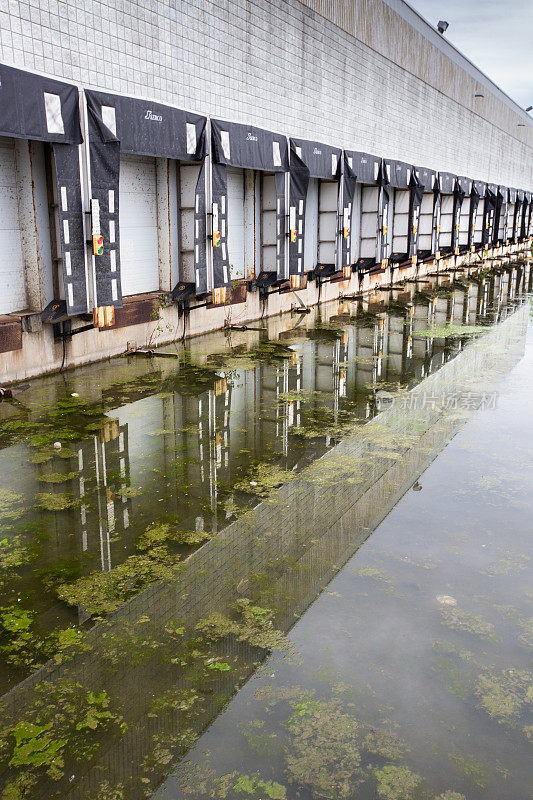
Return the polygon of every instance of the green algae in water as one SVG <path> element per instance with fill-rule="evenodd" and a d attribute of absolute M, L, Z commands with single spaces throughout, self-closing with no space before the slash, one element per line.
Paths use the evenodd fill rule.
<path fill-rule="evenodd" d="M 358 569 L 357 572 L 360 576 L 372 578 L 378 581 L 384 582 L 390 584 L 392 581 L 392 577 L 382 570 L 371 566 Z"/>
<path fill-rule="evenodd" d="M 487 785 L 487 774 L 485 766 L 479 761 L 471 755 L 455 752 L 450 754 L 449 753 L 449 758 L 456 762 L 463 773 L 477 786 L 483 790 Z"/>
<path fill-rule="evenodd" d="M 246 740 L 249 748 L 254 752 L 270 758 L 279 757 L 283 751 L 283 747 L 280 738 L 276 732 L 269 732 L 265 730 L 265 722 L 262 720 L 252 720 L 249 723 L 239 726 L 242 734 Z"/>
<path fill-rule="evenodd" d="M 84 762 L 93 757 L 100 747 L 96 734 L 112 727 L 124 732 L 125 728 L 122 718 L 111 710 L 111 699 L 106 691 L 92 692 L 70 678 L 55 683 L 45 682 L 36 686 L 33 704 L 15 724 L 4 722 L 0 728 L 0 740 L 4 741 L 0 754 L 0 763 L 4 768 L 7 764 L 23 769 L 21 776 L 30 782 L 43 781 L 45 776 L 55 782 L 63 778 L 65 762 Z"/>
<path fill-rule="evenodd" d="M 294 473 L 281 469 L 276 464 L 260 463 L 251 471 L 247 477 L 239 481 L 234 484 L 234 489 L 248 493 L 263 496 L 268 495 L 270 492 L 293 479 L 294 479 Z"/>
<path fill-rule="evenodd" d="M 386 765 L 375 772 L 377 784 L 377 795 L 380 800 L 414 800 L 418 797 L 423 784 L 423 780 L 421 776 L 411 771 L 406 766 Z"/>
<path fill-rule="evenodd" d="M 243 774 L 238 777 L 232 787 L 236 794 L 240 797 L 244 797 L 257 798 L 259 793 L 270 800 L 286 800 L 287 795 L 285 787 L 275 781 L 265 780 L 257 773 L 250 775 Z"/>
<path fill-rule="evenodd" d="M 78 506 L 80 501 L 68 493 L 41 493 L 37 495 L 38 499 L 38 507 L 43 510 L 54 512 L 69 510 Z"/>
<path fill-rule="evenodd" d="M 479 707 L 500 723 L 508 725 L 517 720 L 526 706 L 533 703 L 533 674 L 527 671 L 509 668 L 499 672 L 487 670 L 479 676 L 475 689 L 475 693 L 479 700 Z"/>
<path fill-rule="evenodd" d="M 308 790 L 314 798 L 322 800 L 347 800 L 352 797 L 365 778 L 361 764 L 361 755 L 355 744 L 359 733 L 359 725 L 356 718 L 343 712 L 337 700 L 332 701 L 312 701 L 294 706 L 294 712 L 287 722 L 290 733 L 289 747 L 286 756 L 286 772 L 289 782 Z"/>
<path fill-rule="evenodd" d="M 42 482 L 54 484 L 58 484 L 67 482 L 72 480 L 79 476 L 79 471 L 73 471 L 65 474 L 60 473 L 56 472 L 44 473 L 38 476 L 38 480 Z"/>
<path fill-rule="evenodd" d="M 466 697 L 468 693 L 468 690 L 461 680 L 460 672 L 452 660 L 444 657 L 436 657 L 433 661 L 437 669 L 443 673 L 446 679 L 446 690 L 451 694 L 462 697 Z"/>
<path fill-rule="evenodd" d="M 145 530 L 136 540 L 136 548 L 141 551 L 150 550 L 163 544 L 167 545 L 171 543 L 178 545 L 186 545 L 191 546 L 200 544 L 210 538 L 211 534 L 202 530 L 197 531 L 187 530 L 177 530 L 167 523 L 154 523 Z"/>
<path fill-rule="evenodd" d="M 445 606 L 441 611 L 441 622 L 451 629 L 465 632 L 492 641 L 499 641 L 500 637 L 495 632 L 494 625 L 488 622 L 481 617 L 455 607 Z"/>
<path fill-rule="evenodd" d="M 409 749 L 403 740 L 395 732 L 385 729 L 374 728 L 363 740 L 361 748 L 371 754 L 378 755 L 388 760 L 398 760 L 408 753 Z"/>
<path fill-rule="evenodd" d="M 176 572 L 178 556 L 171 557 L 165 547 L 153 548 L 149 554 L 140 554 L 130 557 L 109 572 L 95 572 L 80 578 L 72 584 L 63 584 L 58 589 L 58 597 L 68 604 L 78 606 L 91 615 L 106 615 L 117 609 L 125 601 L 156 581 L 167 580 L 175 576 Z"/>
<path fill-rule="evenodd" d="M 512 553 L 508 553 L 499 561 L 482 571 L 483 573 L 491 576 L 508 575 L 527 569 L 531 558 L 527 554 Z"/>
<path fill-rule="evenodd" d="M 216 612 L 197 623 L 195 630 L 202 634 L 207 640 L 216 641 L 231 635 L 240 641 L 247 642 L 253 646 L 268 650 L 279 649 L 293 652 L 293 648 L 283 632 L 274 628 L 273 623 L 274 610 L 260 607 L 251 603 L 249 599 L 245 598 L 234 603 L 235 617 L 231 618 L 221 613 Z"/>
<path fill-rule="evenodd" d="M 425 330 L 416 330 L 414 333 L 415 336 L 430 338 L 456 338 L 464 336 L 471 336 L 482 333 L 488 328 L 481 326 L 475 326 L 452 324 L 451 325 L 441 326 L 435 326 Z"/>
<path fill-rule="evenodd" d="M 13 521 L 22 517 L 24 513 L 24 509 L 20 507 L 20 503 L 24 500 L 23 495 L 17 493 L 9 489 L 0 489 L 0 521 Z"/>
<path fill-rule="evenodd" d="M 2 580 L 2 572 L 6 573 L 18 567 L 28 563 L 32 560 L 32 554 L 29 548 L 23 544 L 20 536 L 16 536 L 6 537 L 0 540 L 0 580 Z"/>

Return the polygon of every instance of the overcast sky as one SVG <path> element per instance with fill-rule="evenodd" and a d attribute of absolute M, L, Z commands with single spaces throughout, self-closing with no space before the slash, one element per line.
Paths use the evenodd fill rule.
<path fill-rule="evenodd" d="M 444 36 L 519 104 L 525 107 L 533 104 L 533 0 L 407 0 L 428 22 L 435 26 L 440 19 L 448 21 L 450 26 Z"/>

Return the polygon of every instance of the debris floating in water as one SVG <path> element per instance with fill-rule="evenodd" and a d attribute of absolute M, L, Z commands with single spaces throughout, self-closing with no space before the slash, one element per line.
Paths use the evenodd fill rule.
<path fill-rule="evenodd" d="M 452 606 L 456 606 L 457 605 L 457 601 L 454 597 L 447 595 L 438 595 L 436 599 L 442 605 Z"/>

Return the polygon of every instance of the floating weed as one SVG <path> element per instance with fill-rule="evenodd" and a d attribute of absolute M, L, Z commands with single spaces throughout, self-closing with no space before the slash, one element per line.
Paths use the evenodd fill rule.
<path fill-rule="evenodd" d="M 32 554 L 29 548 L 23 544 L 20 536 L 13 536 L 0 539 L 0 581 L 2 578 L 2 572 L 8 572 L 31 561 Z"/>
<path fill-rule="evenodd" d="M 374 728 L 367 734 L 362 743 L 362 749 L 371 754 L 378 755 L 388 760 L 396 760 L 402 758 L 409 750 L 404 741 L 396 734 L 390 730 L 378 728 Z"/>
<path fill-rule="evenodd" d="M 387 583 L 391 583 L 392 579 L 390 575 L 383 571 L 375 567 L 369 566 L 358 569 L 357 572 L 360 576 L 373 578 L 373 579 Z"/>
<path fill-rule="evenodd" d="M 462 794 L 452 791 L 447 791 L 435 798 L 435 800 L 467 800 L 467 798 Z"/>
<path fill-rule="evenodd" d="M 464 336 L 471 336 L 483 333 L 486 329 L 486 326 L 474 326 L 451 324 L 452 325 L 440 326 L 432 326 L 431 328 L 424 330 L 416 330 L 415 336 L 430 338 L 456 338 Z"/>
<path fill-rule="evenodd" d="M 106 780 L 98 786 L 95 793 L 90 795 L 86 800 L 125 800 L 124 788 L 122 784 L 118 784 L 112 787 Z"/>
<path fill-rule="evenodd" d="M 314 798 L 326 800 L 347 799 L 353 797 L 364 778 L 364 773 L 361 767 L 361 755 L 355 744 L 359 733 L 359 726 L 356 718 L 343 712 L 338 700 L 324 701 L 310 701 L 293 705 L 294 712 L 286 723 L 290 733 L 290 738 L 286 754 L 286 773 L 290 782 L 308 791 Z"/>
<path fill-rule="evenodd" d="M 240 726 L 240 730 L 247 742 L 249 748 L 253 751 L 269 758 L 279 757 L 283 750 L 278 733 L 265 731 L 264 728 L 265 724 L 263 720 L 253 720 Z"/>
<path fill-rule="evenodd" d="M 232 618 L 217 612 L 202 620 L 197 624 L 195 630 L 203 635 L 207 640 L 216 641 L 231 635 L 240 641 L 245 641 L 253 646 L 268 650 L 279 649 L 293 652 L 293 648 L 283 632 L 275 629 L 272 620 L 274 614 L 273 610 L 253 605 L 249 599 L 237 600 L 234 606 L 237 618 Z"/>
<path fill-rule="evenodd" d="M 74 479 L 79 475 L 79 471 L 73 471 L 65 474 L 60 473 L 56 472 L 44 473 L 38 476 L 38 480 L 42 482 L 56 484 L 64 483 L 70 481 Z"/>
<path fill-rule="evenodd" d="M 421 776 L 411 771 L 405 766 L 400 766 L 388 764 L 374 772 L 377 783 L 377 797 L 381 800 L 415 800 L 419 795 L 423 782 Z"/>
<path fill-rule="evenodd" d="M 97 692 L 88 691 L 82 685 L 71 680 L 64 680 L 56 683 L 44 683 L 36 685 L 33 704 L 15 724 L 3 721 L 0 732 L 4 745 L 1 751 L 0 760 L 12 766 L 24 768 L 24 774 L 31 779 L 42 780 L 45 774 L 54 782 L 63 778 L 65 762 L 85 762 L 94 756 L 100 745 L 93 733 L 114 727 L 124 731 L 125 727 L 121 717 L 110 711 L 110 698 L 105 691 Z"/>
<path fill-rule="evenodd" d="M 520 715 L 527 704 L 533 703 L 533 674 L 527 671 L 509 668 L 498 672 L 486 669 L 478 678 L 475 689 L 475 693 L 479 700 L 478 707 L 502 724 L 512 724 Z"/>
<path fill-rule="evenodd" d="M 70 605 L 77 605 L 92 615 L 106 615 L 113 611 L 125 601 L 156 581 L 167 580 L 175 576 L 178 563 L 178 556 L 171 557 L 165 547 L 153 547 L 150 552 L 131 556 L 109 572 L 94 572 L 86 576 L 81 577 L 72 583 L 62 584 L 58 589 L 58 597 Z"/>
<path fill-rule="evenodd" d="M 178 545 L 197 545 L 210 538 L 212 535 L 202 530 L 198 531 L 177 530 L 167 523 L 154 523 L 145 530 L 136 540 L 136 548 L 141 551 L 150 550 L 161 545 L 167 545 L 171 543 Z"/>
<path fill-rule="evenodd" d="M 294 478 L 294 473 L 281 469 L 276 464 L 260 463 L 244 478 L 234 484 L 234 489 L 261 496 L 265 496 L 275 489 L 286 483 Z"/>
<path fill-rule="evenodd" d="M 513 620 L 520 630 L 521 632 L 518 638 L 521 644 L 527 647 L 533 648 L 533 617 L 525 618 L 514 608 L 510 606 L 496 605 L 493 607 L 500 613 Z"/>
<path fill-rule="evenodd" d="M 484 765 L 472 756 L 470 755 L 454 752 L 449 754 L 449 758 L 456 762 L 463 773 L 477 786 L 482 789 L 486 788 L 487 782 L 487 774 Z"/>
<path fill-rule="evenodd" d="M 149 715 L 157 718 L 160 714 L 170 710 L 184 712 L 188 712 L 195 707 L 204 703 L 204 699 L 193 689 L 186 689 L 173 687 L 156 698 L 151 703 Z"/>
<path fill-rule="evenodd" d="M 433 663 L 438 670 L 443 673 L 446 679 L 446 690 L 450 693 L 462 697 L 466 697 L 468 691 L 466 686 L 462 683 L 460 673 L 456 665 L 450 659 L 443 657 L 438 657 L 433 659 Z"/>
<path fill-rule="evenodd" d="M 441 622 L 451 629 L 469 633 L 491 641 L 500 641 L 499 636 L 495 633 L 494 626 L 481 617 L 455 607 L 446 606 L 441 609 Z"/>
<path fill-rule="evenodd" d="M 65 492 L 59 492 L 57 493 L 41 493 L 37 495 L 38 499 L 38 507 L 43 510 L 54 512 L 62 511 L 71 509 L 79 505 L 79 501 L 70 494 Z"/>
<path fill-rule="evenodd" d="M 0 521 L 13 521 L 23 516 L 24 509 L 20 507 L 20 503 L 24 500 L 23 495 L 17 493 L 9 489 L 0 489 Z"/>
<path fill-rule="evenodd" d="M 46 589 L 51 592 L 55 591 L 59 585 L 67 582 L 71 582 L 79 576 L 82 570 L 82 564 L 74 559 L 64 561 L 59 561 L 49 566 L 36 571 L 35 575 L 41 582 Z"/>
<path fill-rule="evenodd" d="M 505 575 L 510 575 L 523 570 L 527 569 L 531 558 L 527 554 L 512 553 L 508 553 L 499 561 L 482 571 L 482 573 L 490 576 Z"/>
<path fill-rule="evenodd" d="M 235 781 L 232 788 L 239 797 L 251 797 L 256 798 L 260 795 L 271 800 L 285 800 L 287 796 L 285 787 L 275 781 L 265 780 L 257 773 L 251 775 L 241 774 Z"/>

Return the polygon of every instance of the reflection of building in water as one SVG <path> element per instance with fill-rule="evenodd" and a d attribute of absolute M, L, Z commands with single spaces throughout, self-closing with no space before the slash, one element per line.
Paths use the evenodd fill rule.
<path fill-rule="evenodd" d="M 254 581 L 258 581 L 262 603 L 277 610 L 276 624 L 287 630 L 364 540 L 376 524 L 420 474 L 461 423 L 457 415 L 432 405 L 394 405 L 379 418 L 378 430 L 386 424 L 391 438 L 409 434 L 399 460 L 379 455 L 370 437 L 371 453 L 366 452 L 365 432 L 372 438 L 373 422 L 362 427 L 363 434 L 352 437 L 333 448 L 326 457 L 279 490 L 278 494 L 256 508 L 251 516 L 234 521 L 226 530 L 191 557 L 188 570 L 176 583 L 145 594 L 128 604 L 128 615 L 119 613 L 113 623 L 117 628 L 143 614 L 151 617 L 156 630 L 163 629 L 169 619 L 177 619 L 191 626 L 212 612 L 224 610 L 241 595 L 254 598 Z M 68 791 L 69 800 L 82 797 L 82 791 L 98 774 L 118 784 L 126 773 L 139 770 L 143 759 L 154 745 L 153 735 L 180 731 L 180 715 L 149 717 L 148 710 L 154 688 L 161 694 L 170 686 L 185 686 L 169 670 L 161 670 L 157 687 L 139 682 L 139 671 L 132 667 L 112 688 L 127 702 L 134 695 L 136 699 L 134 717 L 124 739 L 108 750 L 90 775 Z M 421 399 L 429 392 L 436 396 L 470 383 L 489 387 L 493 369 L 498 375 L 502 365 L 509 369 L 515 362 L 523 342 L 527 313 L 527 307 L 488 334 L 490 346 L 473 344 L 454 362 L 453 369 L 435 373 L 413 391 Z M 233 692 L 233 686 L 251 674 L 261 657 L 258 651 L 231 641 L 221 653 L 227 658 L 239 655 L 243 667 L 239 677 L 221 675 L 205 706 L 206 714 L 196 721 L 199 733 L 220 710 L 220 694 Z M 364 472 L 352 483 L 345 478 L 356 473 L 357 459 L 364 455 Z M 164 780 L 169 767 L 161 766 L 156 783 Z M 131 798 L 142 796 L 133 791 Z"/>
<path fill-rule="evenodd" d="M 38 520 L 48 540 L 35 570 L 72 559 L 85 572 L 112 569 L 135 551 L 135 538 L 153 522 L 164 518 L 181 529 L 220 531 L 232 521 L 232 500 L 250 478 L 250 471 L 258 462 L 296 471 L 322 454 L 336 441 L 330 430 L 349 420 L 365 421 L 380 410 L 377 393 L 414 385 L 457 355 L 464 343 L 461 338 L 427 336 L 431 326 L 486 324 L 503 319 L 519 295 L 531 285 L 530 268 L 501 269 L 491 275 L 465 276 L 455 282 L 428 279 L 368 297 L 325 305 L 294 327 L 294 321 L 277 322 L 279 338 L 288 345 L 286 357 L 246 362 L 241 366 L 207 370 L 201 381 L 188 377 L 181 360 L 164 359 L 147 369 L 145 361 L 123 362 L 124 383 L 117 383 L 118 366 L 110 367 L 93 398 L 107 410 L 108 418 L 82 440 L 70 442 L 71 458 L 61 458 L 57 453 L 44 464 L 28 464 L 28 453 L 24 444 L 10 444 L 8 470 L 0 470 L 0 486 L 33 498 L 40 492 L 71 492 L 78 504 L 61 513 L 29 511 L 27 519 Z M 66 482 L 52 485 L 40 480 L 47 472 L 64 474 Z M 31 581 L 30 568 L 24 580 Z M 252 491 L 250 502 L 258 502 Z"/>

